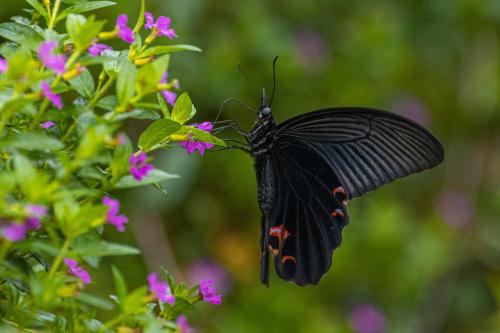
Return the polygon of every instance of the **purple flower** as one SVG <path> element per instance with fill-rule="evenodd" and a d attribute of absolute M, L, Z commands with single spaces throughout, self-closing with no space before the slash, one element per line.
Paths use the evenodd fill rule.
<path fill-rule="evenodd" d="M 153 293 L 158 300 L 168 303 L 172 305 L 175 303 L 175 296 L 172 295 L 168 283 L 163 281 L 159 281 L 156 273 L 152 273 L 147 276 L 149 291 Z"/>
<path fill-rule="evenodd" d="M 91 279 L 89 273 L 82 268 L 83 267 L 78 266 L 78 262 L 70 258 L 64 258 L 64 263 L 69 267 L 69 271 L 75 276 L 81 279 L 82 280 L 84 284 L 89 284 L 91 283 Z"/>
<path fill-rule="evenodd" d="M 41 122 L 40 127 L 44 129 L 49 129 L 56 125 L 55 124 L 53 121 L 47 121 L 42 123 Z"/>
<path fill-rule="evenodd" d="M 103 204 L 109 207 L 107 214 L 107 220 L 109 223 L 114 225 L 119 232 L 125 232 L 125 226 L 128 222 L 128 218 L 123 215 L 119 215 L 120 206 L 120 202 L 116 199 L 111 198 L 107 196 L 104 196 L 102 202 Z"/>
<path fill-rule="evenodd" d="M 187 319 L 185 315 L 180 315 L 177 320 L 176 323 L 179 328 L 181 333 L 193 333 L 193 331 L 191 327 L 189 325 L 187 321 Z"/>
<path fill-rule="evenodd" d="M 217 296 L 215 287 L 213 287 L 213 281 L 211 280 L 201 280 L 200 283 L 199 287 L 199 291 L 204 301 L 211 304 L 220 305 L 222 302 L 222 295 L 218 294 Z"/>
<path fill-rule="evenodd" d="M 140 152 L 138 155 L 132 154 L 129 159 L 130 172 L 136 181 L 141 181 L 145 177 L 153 170 L 154 170 L 154 166 L 146 163 L 148 157 L 145 152 Z"/>
<path fill-rule="evenodd" d="M 7 68 L 7 61 L 4 59 L 0 57 L 0 73 L 2 73 L 6 72 Z"/>
<path fill-rule="evenodd" d="M 118 37 L 129 44 L 134 42 L 135 40 L 133 31 L 127 25 L 128 21 L 128 17 L 126 14 L 123 14 L 119 15 L 116 21 L 116 27 L 118 35 Z"/>
<path fill-rule="evenodd" d="M 358 306 L 351 312 L 349 317 L 349 321 L 356 333 L 380 333 L 385 330 L 386 322 L 384 315 L 374 306 L 370 304 L 363 304 Z"/>
<path fill-rule="evenodd" d="M 43 205 L 33 204 L 28 204 L 27 206 L 26 204 L 26 209 L 31 217 L 34 217 L 39 219 L 44 217 L 47 216 L 47 207 Z"/>
<path fill-rule="evenodd" d="M 174 92 L 164 89 L 166 90 L 162 90 L 161 92 L 164 98 L 167 102 L 169 104 L 173 107 L 177 98 L 177 94 Z M 165 72 L 160 82 L 162 84 L 167 84 L 168 82 L 168 72 Z M 173 86 L 178 89 L 178 83 L 177 86 Z"/>
<path fill-rule="evenodd" d="M 38 55 L 41 60 L 46 67 L 51 69 L 58 74 L 62 74 L 65 72 L 66 62 L 66 56 L 62 54 L 60 55 L 54 53 L 54 50 L 57 48 L 58 44 L 56 41 L 45 41 L 40 44 L 38 51 Z"/>
<path fill-rule="evenodd" d="M 162 16 L 158 17 L 157 21 L 155 23 L 153 14 L 149 13 L 150 12 L 145 12 L 145 16 L 146 22 L 144 26 L 147 30 L 156 29 L 159 36 L 165 36 L 171 39 L 175 38 L 177 36 L 174 30 L 170 28 L 171 20 L 169 17 Z"/>
<path fill-rule="evenodd" d="M 94 42 L 88 49 L 88 51 L 91 56 L 96 57 L 102 55 L 105 51 L 110 50 L 113 48 L 105 44 L 99 43 Z"/>
<path fill-rule="evenodd" d="M 51 91 L 50 87 L 48 83 L 44 81 L 42 81 L 40 85 L 43 95 L 53 103 L 58 109 L 62 109 L 63 105 L 61 97 L 55 93 Z"/>
<path fill-rule="evenodd" d="M 186 149 L 187 153 L 192 154 L 196 149 L 203 157 L 205 150 L 206 149 L 210 149 L 214 147 L 214 145 L 213 144 L 201 141 L 197 141 L 191 138 L 189 141 L 184 141 L 180 142 L 180 146 Z M 213 127 L 212 123 L 208 122 L 204 122 L 200 124 L 193 124 L 194 127 L 209 133 L 211 133 Z"/>
<path fill-rule="evenodd" d="M 220 265 L 212 259 L 206 258 L 195 262 L 190 264 L 187 273 L 187 280 L 189 284 L 193 285 L 198 283 L 198 281 L 205 280 L 209 280 L 214 281 L 214 285 L 219 292 L 224 295 L 231 287 L 231 281 L 225 269 Z"/>
<path fill-rule="evenodd" d="M 473 219 L 475 212 L 474 206 L 464 193 L 453 189 L 449 189 L 443 192 L 438 200 L 438 212 L 446 224 L 457 230 L 461 230 L 470 225 Z"/>
<path fill-rule="evenodd" d="M 36 230 L 40 228 L 41 227 L 41 223 L 39 218 L 35 217 L 30 217 L 26 219 L 24 225 L 25 225 L 26 231 Z"/>
<path fill-rule="evenodd" d="M 15 223 L 11 223 L 2 228 L 2 233 L 3 237 L 10 241 L 14 242 L 18 241 L 26 239 L 25 238 L 27 233 L 27 229 L 24 223 L 22 224 Z"/>

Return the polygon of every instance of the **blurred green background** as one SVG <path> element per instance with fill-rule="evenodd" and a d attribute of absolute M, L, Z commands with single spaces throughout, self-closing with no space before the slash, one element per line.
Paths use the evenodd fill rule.
<path fill-rule="evenodd" d="M 171 16 L 180 43 L 191 43 L 202 48 L 204 53 L 174 54 L 169 71 L 190 94 L 198 110 L 197 121 L 213 120 L 222 101 L 228 97 L 237 97 L 254 106 L 259 104 L 258 92 L 236 70 L 239 61 L 257 86 L 272 87 L 272 58 L 279 54 L 277 90 L 272 110 L 278 121 L 312 110 L 330 106 L 358 105 L 382 108 L 408 116 L 430 128 L 443 142 L 447 155 L 444 164 L 435 169 L 393 183 L 350 203 L 350 224 L 344 231 L 344 244 L 334 252 L 333 266 L 318 286 L 301 288 L 273 277 L 269 290 L 259 283 L 259 249 L 260 221 L 252 159 L 238 151 L 228 151 L 192 156 L 179 149 L 156 154 L 156 167 L 181 174 L 182 178 L 166 184 L 168 198 L 155 189 L 133 191 L 121 194 L 133 227 L 124 235 L 110 232 L 107 239 L 126 238 L 142 248 L 146 258 L 134 257 L 109 260 L 93 288 L 107 294 L 112 290 L 108 266 L 114 262 L 125 272 L 132 286 L 143 284 L 146 272 L 162 266 L 174 273 L 177 278 L 196 281 L 207 276 L 215 277 L 225 294 L 222 306 L 202 305 L 188 317 L 199 332 L 349 332 L 366 333 L 401 332 L 500 332 L 500 115 L 499 110 L 500 0 L 381 0 L 377 1 L 327 0 L 216 0 L 148 0 L 148 10 L 155 14 Z M 127 12 L 134 21 L 139 10 L 139 1 L 121 0 L 118 5 L 97 13 L 108 20 L 111 28 L 118 13 Z M 224 109 L 223 119 L 238 119 L 248 130 L 254 122 L 254 115 L 236 105 Z M 5 21 L 27 7 L 22 0 L 2 0 L 0 18 Z M 130 131 L 138 133 L 148 122 L 130 124 Z"/>

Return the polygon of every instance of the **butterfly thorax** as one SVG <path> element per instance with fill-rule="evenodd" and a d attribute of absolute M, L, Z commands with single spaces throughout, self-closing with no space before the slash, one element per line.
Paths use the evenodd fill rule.
<path fill-rule="evenodd" d="M 253 157 L 257 158 L 263 155 L 267 154 L 274 144 L 275 142 L 275 135 L 277 126 L 271 114 L 270 113 L 267 115 L 259 118 L 252 129 L 249 134 L 250 144 L 250 151 Z"/>

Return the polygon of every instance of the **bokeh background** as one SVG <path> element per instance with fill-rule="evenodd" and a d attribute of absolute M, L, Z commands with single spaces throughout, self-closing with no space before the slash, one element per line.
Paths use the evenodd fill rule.
<path fill-rule="evenodd" d="M 346 332 L 369 333 L 396 332 L 500 332 L 500 114 L 499 110 L 500 4 L 499 0 L 391 0 L 370 1 L 334 0 L 148 0 L 148 11 L 172 17 L 179 43 L 191 43 L 203 48 L 203 53 L 175 54 L 171 62 L 170 75 L 179 78 L 182 88 L 189 92 L 198 110 L 197 121 L 213 120 L 222 101 L 228 97 L 237 97 L 254 106 L 259 104 L 259 92 L 247 82 L 237 70 L 238 61 L 256 86 L 272 87 L 272 58 L 279 54 L 277 90 L 272 110 L 278 121 L 312 110 L 330 106 L 355 105 L 377 107 L 405 115 L 427 126 L 443 141 L 446 153 L 445 163 L 435 169 L 399 181 L 351 202 L 349 206 L 351 223 L 344 231 L 343 245 L 334 252 L 333 267 L 317 286 L 302 288 L 273 277 L 269 290 L 259 283 L 259 234 L 260 220 L 256 197 L 256 185 L 252 159 L 237 150 L 191 156 L 179 149 L 157 154 L 155 164 L 166 171 L 178 173 L 183 177 L 165 184 L 169 194 L 165 196 L 155 189 L 137 190 L 121 194 L 133 226 L 125 235 L 110 233 L 106 238 L 125 240 L 141 247 L 145 256 L 106 261 L 105 266 L 115 263 L 126 273 L 131 286 L 142 285 L 146 272 L 162 266 L 174 273 L 177 279 L 196 281 L 207 276 L 216 279 L 225 301 L 219 306 L 201 305 L 188 317 L 199 332 L 243 333 L 264 332 Z M 110 28 L 119 12 L 127 12 L 134 21 L 139 10 L 139 0 L 120 0 L 116 6 L 98 12 L 98 16 L 108 18 Z M 238 106 L 228 106 L 223 113 L 223 119 L 237 119 L 249 130 L 255 119 L 254 115 Z M 6 20 L 27 6 L 20 0 L 2 0 L 0 19 Z M 112 287 L 108 266 L 101 274 L 93 288 L 109 293 Z M 133 122 L 128 130 L 138 134 L 148 123 Z"/>

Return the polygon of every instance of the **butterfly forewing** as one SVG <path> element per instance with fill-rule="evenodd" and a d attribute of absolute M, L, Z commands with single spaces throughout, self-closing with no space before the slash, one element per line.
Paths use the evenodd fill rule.
<path fill-rule="evenodd" d="M 383 111 L 364 108 L 332 108 L 308 113 L 291 119 L 278 126 L 278 135 L 283 141 L 285 137 L 297 139 L 317 152 L 337 175 L 351 198 L 356 197 L 375 189 L 394 180 L 435 166 L 443 160 L 443 148 L 437 139 L 428 131 L 419 125 L 403 117 Z"/>

